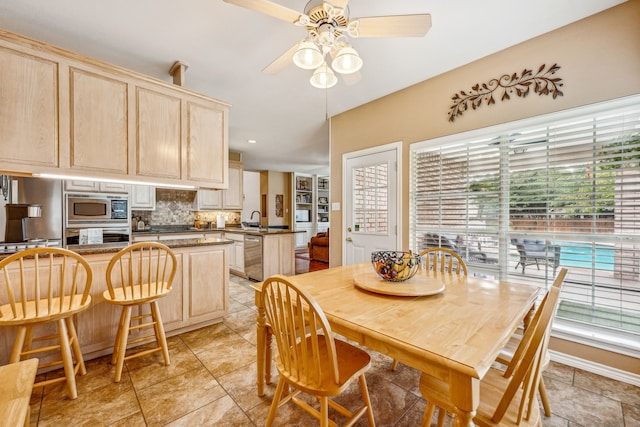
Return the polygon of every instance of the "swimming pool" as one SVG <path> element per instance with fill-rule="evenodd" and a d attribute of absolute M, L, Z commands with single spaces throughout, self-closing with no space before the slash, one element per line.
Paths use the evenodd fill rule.
<path fill-rule="evenodd" d="M 593 246 L 586 244 L 562 242 L 556 242 L 561 247 L 560 258 L 560 265 L 564 266 L 582 268 L 594 268 L 600 270 L 607 270 L 612 271 L 614 266 L 614 250 L 613 246 L 600 244 Z"/>

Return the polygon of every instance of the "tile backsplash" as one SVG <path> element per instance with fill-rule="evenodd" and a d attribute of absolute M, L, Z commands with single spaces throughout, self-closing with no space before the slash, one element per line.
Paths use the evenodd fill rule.
<path fill-rule="evenodd" d="M 196 217 L 201 223 L 212 222 L 214 228 L 216 223 L 217 215 L 220 214 L 225 215 L 227 224 L 240 224 L 241 212 L 225 211 L 216 212 L 214 211 L 195 211 L 197 191 L 191 190 L 186 190 L 166 189 L 156 188 L 156 208 L 154 211 L 132 210 L 132 216 L 141 218 L 146 224 L 155 225 L 178 225 L 193 224 Z"/>

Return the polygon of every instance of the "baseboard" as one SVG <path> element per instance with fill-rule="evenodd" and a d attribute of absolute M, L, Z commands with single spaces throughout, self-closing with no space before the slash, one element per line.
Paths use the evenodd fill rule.
<path fill-rule="evenodd" d="M 591 361 L 580 358 L 555 351 L 549 350 L 550 357 L 553 361 L 599 375 L 618 381 L 624 382 L 635 386 L 640 387 L 640 375 L 635 374 Z"/>

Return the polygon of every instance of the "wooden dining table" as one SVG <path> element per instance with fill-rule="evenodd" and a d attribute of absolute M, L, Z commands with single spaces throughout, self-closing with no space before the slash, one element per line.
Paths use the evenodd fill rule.
<path fill-rule="evenodd" d="M 336 267 L 286 278 L 308 292 L 322 308 L 334 332 L 373 350 L 387 355 L 399 361 L 450 383 L 453 403 L 457 408 L 460 425 L 472 425 L 472 420 L 479 403 L 480 381 L 519 324 L 530 315 L 541 287 L 470 276 L 459 276 L 446 273 L 420 271 L 406 283 L 381 282 L 369 262 Z M 254 283 L 257 310 L 257 387 L 259 396 L 264 395 L 264 383 L 270 383 L 270 375 L 271 341 L 270 331 L 266 324 L 264 308 L 261 302 L 262 283 Z M 428 295 L 391 295 L 394 285 L 412 285 L 419 290 L 421 286 L 445 289 Z M 376 291 L 382 286 L 385 291 Z"/>

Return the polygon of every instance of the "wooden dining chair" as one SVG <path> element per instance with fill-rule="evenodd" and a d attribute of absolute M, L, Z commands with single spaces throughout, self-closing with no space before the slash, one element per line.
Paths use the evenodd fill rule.
<path fill-rule="evenodd" d="M 327 417 L 329 406 L 348 418 L 345 425 L 351 425 L 366 413 L 369 425 L 374 427 L 375 423 L 364 373 L 368 370 L 371 364 L 371 358 L 367 352 L 346 342 L 334 338 L 328 321 L 320 307 L 308 293 L 283 276 L 272 276 L 263 283 L 261 297 L 267 319 L 269 323 L 277 344 L 278 353 L 276 360 L 279 378 L 267 420 L 266 426 L 271 426 L 278 408 L 290 400 L 319 420 L 322 427 L 336 424 Z M 330 398 L 340 395 L 357 377 L 364 404 L 353 413 Z M 319 410 L 297 396 L 301 391 L 319 399 Z M 289 390 L 287 396 L 282 396 L 285 389 Z"/>
<path fill-rule="evenodd" d="M 510 376 L 505 376 L 503 371 L 492 366 L 480 382 L 480 403 L 472 422 L 479 426 L 541 426 L 541 420 L 539 408 L 535 399 L 535 393 L 541 376 L 544 354 L 547 350 L 551 325 L 558 303 L 561 284 L 566 274 L 566 269 L 562 269 L 554 285 L 545 296 L 525 332 L 517 359 L 513 359 L 513 368 Z M 420 390 L 427 403 L 422 423 L 423 427 L 429 426 L 436 406 L 440 412 L 456 413 L 456 409 L 450 398 L 449 382 L 423 372 L 420 379 Z M 442 426 L 438 416 L 438 427 Z"/>
<path fill-rule="evenodd" d="M 424 250 L 418 254 L 425 260 L 425 270 L 427 274 L 431 271 L 447 274 L 467 275 L 468 273 L 467 267 L 463 259 L 451 249 L 440 247 L 433 247 Z M 398 361 L 393 358 L 391 370 L 395 371 L 397 369 Z"/>
<path fill-rule="evenodd" d="M 467 267 L 465 262 L 457 253 L 450 249 L 441 247 L 433 247 L 424 250 L 418 254 L 425 260 L 425 265 L 426 271 L 437 271 L 435 272 L 463 275 L 467 275 L 468 273 Z"/>
<path fill-rule="evenodd" d="M 120 382 L 124 361 L 161 351 L 167 367 L 170 363 L 168 348 L 160 311 L 158 305 L 158 300 L 170 293 L 177 266 L 176 256 L 166 245 L 156 242 L 139 242 L 120 250 L 111 260 L 107 267 L 106 274 L 107 289 L 103 294 L 106 303 L 123 306 L 117 332 L 111 362 L 116 365 L 114 381 Z M 150 349 L 142 350 L 126 355 L 127 345 L 155 339 L 156 346 Z M 143 329 L 153 327 L 154 335 L 138 336 Z M 142 311 L 145 304 L 149 306 L 150 313 Z M 139 308 L 137 314 L 132 316 L 133 307 Z M 132 331 L 137 334 L 130 338 Z"/>
<path fill-rule="evenodd" d="M 38 387 L 65 381 L 70 400 L 77 398 L 76 374 L 87 374 L 74 323 L 74 316 L 90 307 L 91 301 L 90 291 L 92 280 L 92 270 L 87 261 L 79 254 L 62 248 L 34 248 L 18 252 L 0 261 L 0 326 L 9 326 L 18 327 L 9 363 L 15 363 L 29 358 L 37 354 L 58 350 L 62 360 L 53 360 L 47 355 L 40 357 L 39 369 L 62 365 L 66 374 L 62 377 L 35 382 L 34 387 Z M 47 324 L 55 324 L 57 331 L 52 333 Z M 35 337 L 34 330 L 37 326 L 39 333 Z"/>
<path fill-rule="evenodd" d="M 520 359 L 522 354 L 526 349 L 526 344 L 533 330 L 526 327 L 515 332 L 502 350 L 496 359 L 497 362 L 505 366 L 504 377 L 510 377 L 516 366 L 516 362 Z M 538 390 L 545 414 L 547 417 L 551 416 L 550 406 L 543 379 L 541 375 L 539 383 Z M 551 286 L 561 288 L 563 282 L 568 270 L 562 269 Z M 542 372 L 546 369 L 550 362 L 550 357 L 547 351 L 543 355 L 541 366 Z M 538 308 L 535 313 L 533 319 L 540 315 L 541 310 Z M 547 293 L 539 306 L 543 304 L 546 298 L 550 295 Z"/>

